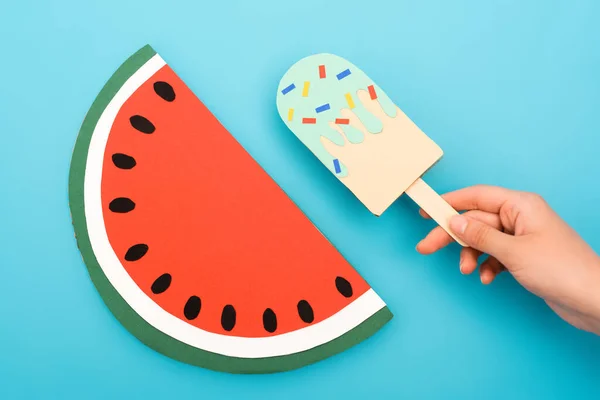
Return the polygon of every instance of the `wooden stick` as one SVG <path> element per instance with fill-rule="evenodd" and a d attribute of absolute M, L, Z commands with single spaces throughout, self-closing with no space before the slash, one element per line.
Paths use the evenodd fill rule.
<path fill-rule="evenodd" d="M 457 242 L 463 246 L 467 246 L 464 242 L 457 238 L 451 231 L 449 227 L 449 222 L 452 217 L 459 214 L 452 207 L 423 180 L 419 178 L 404 192 L 414 201 L 441 227 Z"/>

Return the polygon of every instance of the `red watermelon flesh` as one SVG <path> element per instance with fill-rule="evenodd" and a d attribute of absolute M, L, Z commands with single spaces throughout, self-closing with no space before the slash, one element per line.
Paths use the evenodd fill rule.
<path fill-rule="evenodd" d="M 244 150 L 172 70 L 169 66 L 164 66 L 129 98 L 118 113 L 111 130 L 104 157 L 102 184 L 102 200 L 105 225 L 112 246 L 126 270 L 144 292 L 168 312 L 198 327 L 216 333 L 249 337 L 286 333 L 307 326 L 296 309 L 299 302 L 307 302 L 313 310 L 314 324 L 340 310 L 368 289 L 368 285 L 279 187 Z M 148 252 L 137 261 L 126 261 L 125 256 L 131 245 L 147 244 Z M 137 165 L 130 169 L 119 168 L 112 159 L 117 153 L 133 157 Z M 128 199 L 136 206 L 129 212 L 112 211 L 110 206 L 116 199 Z M 166 101 L 154 91 L 157 82 L 171 87 L 175 97 L 173 101 Z M 151 134 L 136 129 L 132 119 L 137 116 L 143 118 L 155 127 Z M 263 317 L 267 309 L 273 310 L 276 329 L 269 333 L 263 326 Z M 152 285 L 166 273 L 170 276 L 170 284 L 158 294 L 152 292 Z M 191 307 L 187 319 L 184 312 L 186 304 L 194 295 L 200 299 L 200 307 Z M 235 309 L 235 324 L 226 312 Z M 223 318 L 230 320 L 225 328 L 221 322 Z"/>

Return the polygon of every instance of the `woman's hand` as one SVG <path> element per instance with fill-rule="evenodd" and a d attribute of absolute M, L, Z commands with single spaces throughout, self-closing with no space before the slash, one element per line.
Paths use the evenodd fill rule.
<path fill-rule="evenodd" d="M 457 210 L 467 212 L 452 219 L 450 225 L 453 232 L 471 247 L 462 248 L 460 259 L 460 269 L 463 274 L 470 274 L 477 268 L 478 258 L 483 254 L 488 254 L 487 258 L 480 266 L 481 283 L 490 284 L 500 272 L 507 270 L 525 288 L 543 299 L 559 316 L 576 327 L 600 334 L 600 258 L 579 235 L 560 218 L 539 195 L 490 186 L 475 186 L 444 194 L 444 199 Z M 431 254 L 452 242 L 451 237 L 439 227 L 435 227 L 416 247 L 421 254 Z M 423 217 L 429 217 L 422 211 Z"/>

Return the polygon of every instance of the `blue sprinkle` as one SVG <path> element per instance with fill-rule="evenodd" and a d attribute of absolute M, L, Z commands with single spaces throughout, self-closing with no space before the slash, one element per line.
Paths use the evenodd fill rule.
<path fill-rule="evenodd" d="M 281 91 L 283 95 L 284 95 L 296 88 L 295 84 L 292 83 L 292 84 L 285 88 Z"/>
<path fill-rule="evenodd" d="M 333 161 L 335 172 L 339 174 L 341 172 L 341 168 L 338 159 L 334 159 Z"/>
<path fill-rule="evenodd" d="M 350 70 L 348 69 L 345 70 L 336 75 L 338 80 L 340 80 L 346 77 L 351 74 Z"/>
<path fill-rule="evenodd" d="M 327 103 L 325 104 L 320 106 L 315 109 L 316 113 L 319 113 L 330 109 L 330 107 L 329 103 Z"/>

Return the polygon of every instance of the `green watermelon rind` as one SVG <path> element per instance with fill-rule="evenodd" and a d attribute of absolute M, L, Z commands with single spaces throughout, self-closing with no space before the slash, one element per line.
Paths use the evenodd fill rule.
<path fill-rule="evenodd" d="M 296 369 L 313 363 L 343 351 L 365 340 L 376 332 L 392 318 L 392 313 L 385 306 L 360 324 L 344 334 L 330 341 L 312 349 L 288 355 L 260 358 L 242 358 L 227 356 L 200 349 L 184 343 L 165 334 L 151 325 L 135 312 L 111 284 L 102 269 L 93 251 L 88 232 L 84 204 L 84 186 L 86 165 L 90 143 L 95 128 L 101 115 L 119 90 L 131 76 L 157 53 L 147 44 L 124 62 L 107 82 L 93 103 L 83 122 L 74 148 L 69 177 L 69 200 L 72 218 L 77 244 L 92 280 L 105 303 L 121 324 L 132 334 L 149 347 L 171 358 L 190 364 L 217 371 L 233 373 L 273 373 Z"/>

